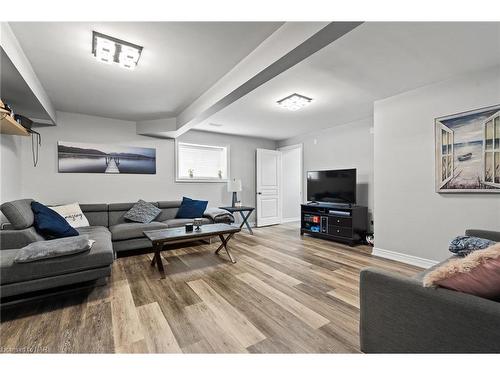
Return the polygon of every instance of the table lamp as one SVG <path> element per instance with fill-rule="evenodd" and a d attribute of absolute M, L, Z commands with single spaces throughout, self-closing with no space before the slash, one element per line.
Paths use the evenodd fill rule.
<path fill-rule="evenodd" d="M 233 179 L 229 181 L 228 182 L 228 192 L 232 192 L 233 193 L 232 198 L 232 207 L 235 207 L 235 204 L 237 200 L 237 192 L 241 192 L 242 190 L 242 184 L 241 180 L 237 179 Z"/>

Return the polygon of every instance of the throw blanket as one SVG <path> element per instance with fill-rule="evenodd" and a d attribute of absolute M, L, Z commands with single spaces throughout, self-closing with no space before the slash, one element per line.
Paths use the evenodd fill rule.
<path fill-rule="evenodd" d="M 204 211 L 204 216 L 208 217 L 214 221 L 214 223 L 233 223 L 234 221 L 234 216 L 229 212 L 225 210 L 217 208 L 213 208 L 209 207 Z"/>
<path fill-rule="evenodd" d="M 51 240 L 41 241 L 34 242 L 20 249 L 14 260 L 15 263 L 24 263 L 37 261 L 39 260 L 76 254 L 90 250 L 95 241 L 88 238 L 88 236 L 80 235 L 81 236 L 68 237 Z"/>

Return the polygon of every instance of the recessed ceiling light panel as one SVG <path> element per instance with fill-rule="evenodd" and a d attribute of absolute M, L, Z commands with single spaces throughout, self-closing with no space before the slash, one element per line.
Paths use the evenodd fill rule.
<path fill-rule="evenodd" d="M 116 63 L 127 69 L 134 69 L 137 65 L 143 49 L 143 47 L 103 34 L 93 31 L 92 46 L 92 53 L 98 61 L 108 64 Z"/>
<path fill-rule="evenodd" d="M 312 102 L 312 98 L 309 98 L 305 96 L 295 93 L 294 93 L 278 101 L 277 100 L 278 105 L 291 111 L 296 111 L 308 105 Z"/>

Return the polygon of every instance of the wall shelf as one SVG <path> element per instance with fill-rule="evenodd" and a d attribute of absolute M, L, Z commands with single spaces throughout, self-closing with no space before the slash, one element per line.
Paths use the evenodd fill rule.
<path fill-rule="evenodd" d="M 0 113 L 1 118 L 0 119 L 0 133 L 3 134 L 13 135 L 26 136 L 30 135 L 28 131 L 21 125 L 16 122 L 11 116 L 5 113 Z"/>

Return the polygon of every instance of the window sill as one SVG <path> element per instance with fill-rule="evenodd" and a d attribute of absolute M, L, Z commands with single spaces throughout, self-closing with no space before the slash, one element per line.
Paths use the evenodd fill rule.
<path fill-rule="evenodd" d="M 230 180 L 228 179 L 195 179 L 197 178 L 188 179 L 176 178 L 175 181 L 177 183 L 226 183 Z"/>

